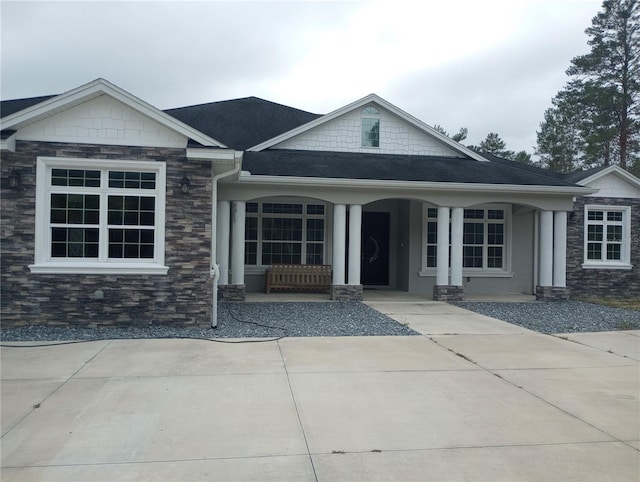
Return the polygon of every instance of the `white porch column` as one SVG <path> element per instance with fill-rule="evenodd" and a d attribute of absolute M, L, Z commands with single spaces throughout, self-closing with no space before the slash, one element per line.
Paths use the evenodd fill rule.
<path fill-rule="evenodd" d="M 554 220 L 553 211 L 542 210 L 540 214 L 540 262 L 539 285 L 542 286 L 552 286 L 553 266 L 553 230 Z"/>
<path fill-rule="evenodd" d="M 449 257 L 449 217 L 450 209 L 447 207 L 438 207 L 437 230 L 437 252 L 436 286 L 448 285 Z"/>
<path fill-rule="evenodd" d="M 333 276 L 332 283 L 335 285 L 345 285 L 345 257 L 346 251 L 345 247 L 346 243 L 346 206 L 343 204 L 334 204 L 333 211 Z"/>
<path fill-rule="evenodd" d="M 567 215 L 566 211 L 556 211 L 554 213 L 554 217 L 553 270 L 553 287 L 566 287 L 566 257 L 567 235 Z"/>
<path fill-rule="evenodd" d="M 229 261 L 230 231 L 230 205 L 229 201 L 217 201 L 216 246 L 216 257 L 219 267 L 219 273 L 218 285 L 225 285 L 229 284 Z"/>
<path fill-rule="evenodd" d="M 348 284 L 353 285 L 360 285 L 361 259 L 361 243 L 362 205 L 349 205 L 349 251 L 348 280 Z"/>
<path fill-rule="evenodd" d="M 463 226 L 464 212 L 463 208 L 453 208 L 451 218 L 451 285 L 459 286 L 463 285 L 462 279 L 463 267 Z"/>
<path fill-rule="evenodd" d="M 232 204 L 232 222 L 231 220 L 232 231 L 231 242 L 232 240 L 231 257 L 231 283 L 235 285 L 244 285 L 244 266 L 245 244 L 245 231 L 246 203 L 243 201 L 234 201 Z"/>

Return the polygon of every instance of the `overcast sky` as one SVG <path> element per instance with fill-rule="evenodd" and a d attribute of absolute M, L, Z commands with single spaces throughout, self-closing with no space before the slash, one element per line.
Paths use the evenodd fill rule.
<path fill-rule="evenodd" d="M 430 125 L 440 124 L 452 134 L 464 125 L 470 130 L 466 143 L 478 144 L 490 132 L 497 132 L 512 150 L 534 151 L 537 130 L 551 99 L 567 82 L 565 71 L 573 57 L 590 51 L 584 31 L 601 8 L 601 0 L 538 0 L 304 1 L 164 2 L 156 1 L 60 2 L 0 1 L 1 26 L 0 89 L 2 100 L 62 93 L 101 76 L 159 109 L 254 96 L 316 113 L 328 113 L 373 92 Z"/>

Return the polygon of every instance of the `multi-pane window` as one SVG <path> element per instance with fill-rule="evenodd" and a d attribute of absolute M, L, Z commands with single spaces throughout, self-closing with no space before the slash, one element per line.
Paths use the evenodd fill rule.
<path fill-rule="evenodd" d="M 155 162 L 83 160 L 43 158 L 38 160 L 38 201 L 35 269 L 54 262 L 58 266 L 80 266 L 71 262 L 88 263 L 97 269 L 109 266 L 140 263 L 163 264 L 164 248 L 161 244 L 164 239 L 164 164 Z"/>
<path fill-rule="evenodd" d="M 293 264 L 323 264 L 324 258 L 325 236 L 325 206 L 321 204 L 260 202 L 262 203 L 247 203 L 245 231 L 245 264 L 250 265 Z"/>
<path fill-rule="evenodd" d="M 630 209 L 626 207 L 598 206 L 585 206 L 585 263 L 590 264 L 596 263 L 617 265 L 629 262 L 629 239 Z"/>
<path fill-rule="evenodd" d="M 362 147 L 379 147 L 380 137 L 380 122 L 378 110 L 370 106 L 363 109 L 362 113 L 361 124 L 362 130 L 361 143 Z"/>
<path fill-rule="evenodd" d="M 490 269 L 506 270 L 506 253 L 505 226 L 506 218 L 505 209 L 465 209 L 463 227 L 463 268 Z M 429 207 L 426 211 L 427 215 L 426 224 L 426 253 L 425 260 L 426 268 L 435 268 L 437 264 L 437 209 Z M 449 222 L 449 239 L 451 239 L 451 226 Z"/>

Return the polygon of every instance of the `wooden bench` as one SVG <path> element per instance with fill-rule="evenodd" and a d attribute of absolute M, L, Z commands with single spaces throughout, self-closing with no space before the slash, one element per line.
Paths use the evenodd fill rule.
<path fill-rule="evenodd" d="M 265 292 L 269 294 L 272 290 L 313 291 L 320 291 L 329 290 L 331 285 L 331 265 L 304 265 L 274 264 L 269 267 L 265 274 Z"/>

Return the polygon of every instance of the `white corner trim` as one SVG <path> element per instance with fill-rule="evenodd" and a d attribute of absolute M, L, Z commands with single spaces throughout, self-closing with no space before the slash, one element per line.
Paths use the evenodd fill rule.
<path fill-rule="evenodd" d="M 32 274 L 102 274 L 106 275 L 111 274 L 134 275 L 167 275 L 169 267 L 160 265 L 142 264 L 122 264 L 114 263 L 110 264 L 102 263 L 84 263 L 80 264 L 62 263 L 54 263 L 51 262 L 43 264 L 33 264 L 28 266 Z"/>

